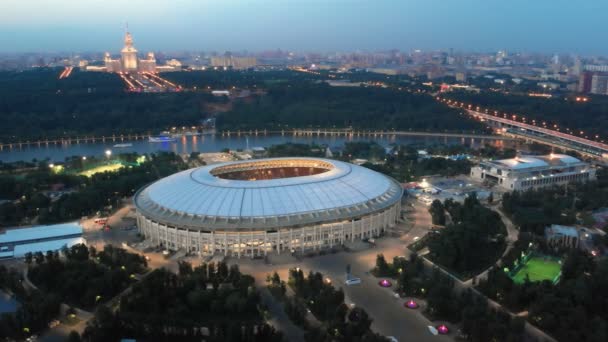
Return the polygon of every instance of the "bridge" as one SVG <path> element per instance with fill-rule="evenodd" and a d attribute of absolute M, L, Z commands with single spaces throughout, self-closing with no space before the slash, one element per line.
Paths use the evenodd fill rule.
<path fill-rule="evenodd" d="M 461 108 L 465 110 L 467 114 L 482 121 L 487 122 L 496 127 L 503 128 L 503 132 L 515 135 L 521 135 L 527 138 L 558 147 L 574 150 L 593 157 L 604 157 L 608 156 L 608 144 L 582 137 L 577 136 L 559 131 L 522 122 L 511 119 L 505 114 L 500 114 L 496 111 L 489 113 L 486 109 L 485 113 L 480 111 L 478 106 L 474 110 L 472 105 L 445 99 L 437 98 L 439 100 L 454 108 Z"/>
<path fill-rule="evenodd" d="M 233 135 L 239 136 L 278 135 L 308 136 L 315 137 L 370 137 L 375 138 L 379 137 L 408 136 L 443 137 L 481 139 L 508 140 L 515 140 L 515 138 L 499 135 L 471 133 L 447 132 L 432 132 L 416 131 L 372 130 L 338 129 L 321 129 L 300 129 L 278 130 L 250 130 L 222 131 L 220 135 L 229 137 Z"/>

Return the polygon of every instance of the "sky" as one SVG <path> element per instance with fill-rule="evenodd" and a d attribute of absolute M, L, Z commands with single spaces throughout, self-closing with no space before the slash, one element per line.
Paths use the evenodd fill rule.
<path fill-rule="evenodd" d="M 125 22 L 133 35 L 136 48 L 141 51 L 256 51 L 280 49 L 294 51 L 375 51 L 395 48 L 406 51 L 413 49 L 471 51 L 488 52 L 504 49 L 508 51 L 594 55 L 608 55 L 607 26 L 608 0 L 287 0 L 0 0 L 0 52 L 87 51 L 117 51 L 122 47 Z"/>

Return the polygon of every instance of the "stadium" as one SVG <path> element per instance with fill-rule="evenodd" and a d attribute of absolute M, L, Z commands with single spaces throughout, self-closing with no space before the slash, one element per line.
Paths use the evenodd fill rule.
<path fill-rule="evenodd" d="M 387 229 L 394 226 L 399 217 L 402 193 L 401 185 L 391 178 L 366 168 L 339 161 L 316 158 L 299 158 L 275 158 L 217 164 L 186 170 L 159 180 L 140 189 L 134 197 L 139 231 L 153 244 L 172 250 L 181 249 L 202 255 L 222 255 L 256 257 L 274 253 L 294 253 L 331 248 L 348 242 L 377 236 Z"/>

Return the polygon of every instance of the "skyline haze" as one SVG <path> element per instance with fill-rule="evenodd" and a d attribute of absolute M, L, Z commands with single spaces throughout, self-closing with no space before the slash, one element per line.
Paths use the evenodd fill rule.
<path fill-rule="evenodd" d="M 457 51 L 493 51 L 500 50 L 548 53 L 569 53 L 585 55 L 608 54 L 608 48 L 602 43 L 604 30 L 596 29 L 602 27 L 604 14 L 608 11 L 608 2 L 597 0 L 588 1 L 583 4 L 565 0 L 531 2 L 523 0 L 514 0 L 507 3 L 495 1 L 469 0 L 448 3 L 438 0 L 386 0 L 377 2 L 358 0 L 339 0 L 328 3 L 319 0 L 301 1 L 194 1 L 94 0 L 83 2 L 63 0 L 4 0 L 0 14 L 0 52 L 93 51 L 115 51 L 122 46 L 122 38 L 126 21 L 134 36 L 136 45 L 140 51 L 255 51 L 279 49 L 295 51 L 342 51 L 399 49 L 404 50 L 419 49 L 432 50 L 452 48 Z"/>

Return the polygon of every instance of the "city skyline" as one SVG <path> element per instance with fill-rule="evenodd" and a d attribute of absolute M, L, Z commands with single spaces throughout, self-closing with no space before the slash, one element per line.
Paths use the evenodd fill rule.
<path fill-rule="evenodd" d="M 608 54 L 608 49 L 597 42 L 602 41 L 602 31 L 591 29 L 602 25 L 602 14 L 608 10 L 608 3 L 596 0 L 580 4 L 564 0 L 534 3 L 519 0 L 503 3 L 472 0 L 448 4 L 435 0 L 381 1 L 372 3 L 367 1 L 337 1 L 327 4 L 321 1 L 243 1 L 212 2 L 182 1 L 178 4 L 167 1 L 148 2 L 140 0 L 123 3 L 113 0 L 79 2 L 75 3 L 62 0 L 21 1 L 7 0 L 0 16 L 0 52 L 97 51 L 115 50 L 119 43 L 115 38 L 123 33 L 126 21 L 137 38 L 135 43 L 144 51 L 240 51 L 244 50 L 255 51 L 282 49 L 293 51 L 373 51 L 393 49 L 408 50 L 412 49 L 469 51 L 484 52 L 505 49 L 509 51 L 546 53 L 569 53 L 587 55 Z"/>

